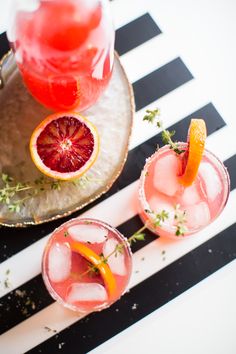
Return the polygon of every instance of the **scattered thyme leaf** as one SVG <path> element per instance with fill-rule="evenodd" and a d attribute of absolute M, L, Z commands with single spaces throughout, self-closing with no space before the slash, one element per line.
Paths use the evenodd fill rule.
<path fill-rule="evenodd" d="M 64 237 L 68 237 L 69 235 L 68 231 L 65 231 L 64 233 Z"/>
<path fill-rule="evenodd" d="M 42 176 L 36 179 L 32 182 L 26 182 L 22 183 L 20 182 L 16 182 L 12 177 L 5 173 L 1 174 L 0 199 L 0 204 L 5 204 L 10 212 L 19 213 L 27 200 L 30 199 L 47 190 L 61 190 L 62 185 L 66 181 L 53 180 Z M 84 189 L 89 181 L 98 180 L 88 176 L 83 176 L 72 183 Z M 17 199 L 18 196 L 21 196 L 22 198 Z M 23 195 L 22 193 L 27 193 L 27 195 Z"/>
<path fill-rule="evenodd" d="M 7 277 L 4 281 L 4 287 L 6 288 L 10 288 L 10 283 L 8 278 Z"/>
<path fill-rule="evenodd" d="M 49 328 L 51 327 L 45 326 L 44 325 L 44 329 L 48 331 L 49 332 L 57 333 L 57 330 L 53 329 Z"/>

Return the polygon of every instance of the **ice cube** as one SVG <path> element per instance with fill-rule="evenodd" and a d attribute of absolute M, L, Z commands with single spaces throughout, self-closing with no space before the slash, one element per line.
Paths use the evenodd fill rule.
<path fill-rule="evenodd" d="M 67 300 L 69 303 L 73 303 L 78 301 L 82 302 L 87 301 L 106 301 L 107 299 L 107 294 L 106 290 L 103 285 L 96 283 L 72 283 L 70 287 L 67 296 Z"/>
<path fill-rule="evenodd" d="M 167 155 L 158 160 L 157 160 L 154 171 L 154 179 L 153 183 L 155 188 L 159 191 L 169 196 L 174 196 L 176 193 L 179 187 L 178 177 L 179 167 L 179 163 L 178 158 L 174 155 Z"/>
<path fill-rule="evenodd" d="M 162 225 L 162 227 L 173 225 L 174 220 L 174 216 L 175 212 L 173 204 L 169 201 L 167 197 L 163 196 L 156 194 L 158 195 L 154 195 L 150 198 L 149 203 L 150 209 L 155 213 L 161 213 L 163 210 L 167 212 L 168 214 L 168 218 L 165 222 L 165 225 Z"/>
<path fill-rule="evenodd" d="M 108 257 L 108 265 L 109 265 L 112 272 L 113 273 L 122 276 L 126 275 L 125 256 L 123 253 L 118 252 Z M 106 257 L 112 253 L 112 252 L 116 247 L 119 243 L 118 241 L 113 238 L 109 238 L 104 244 L 103 249 L 103 255 Z"/>
<path fill-rule="evenodd" d="M 210 163 L 206 162 L 202 162 L 200 165 L 199 170 L 199 175 L 203 182 L 203 187 L 207 197 L 210 201 L 214 201 L 218 195 L 219 194 L 220 194 L 222 189 L 222 185 L 220 179 L 220 178 L 216 170 Z"/>
<path fill-rule="evenodd" d="M 75 240 L 77 241 L 84 242 L 97 243 L 101 243 L 105 241 L 108 234 L 108 231 L 105 229 L 91 224 L 81 225 L 83 224 L 79 225 L 75 225 L 68 228 L 69 235 Z"/>
<path fill-rule="evenodd" d="M 180 198 L 179 203 L 183 206 L 192 205 L 197 204 L 201 200 L 197 187 L 195 183 L 194 183 L 189 187 L 184 188 L 184 190 Z"/>
<path fill-rule="evenodd" d="M 207 203 L 203 201 L 195 205 L 190 206 L 185 209 L 186 211 L 186 215 L 187 225 L 188 229 L 196 229 L 206 225 L 209 223 L 211 218 L 209 208 L 207 204 Z"/>
<path fill-rule="evenodd" d="M 65 280 L 69 277 L 71 268 L 71 252 L 70 248 L 66 245 L 64 244 L 56 243 L 54 244 L 53 244 L 49 251 L 48 260 L 48 271 L 49 279 L 54 282 L 60 282 Z"/>

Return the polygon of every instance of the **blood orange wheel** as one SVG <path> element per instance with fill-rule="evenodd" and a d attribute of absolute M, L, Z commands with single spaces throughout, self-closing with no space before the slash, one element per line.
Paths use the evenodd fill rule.
<path fill-rule="evenodd" d="M 30 141 L 30 151 L 33 162 L 41 172 L 50 177 L 63 180 L 68 180 L 80 177 L 83 174 L 90 168 L 95 161 L 97 157 L 99 149 L 99 137 L 95 126 L 84 117 L 77 113 L 71 112 L 66 112 L 64 113 L 58 113 L 50 115 L 37 126 L 32 135 Z"/>

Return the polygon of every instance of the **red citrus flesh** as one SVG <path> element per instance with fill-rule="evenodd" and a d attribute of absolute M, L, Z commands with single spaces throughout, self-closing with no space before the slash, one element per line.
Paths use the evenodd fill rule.
<path fill-rule="evenodd" d="M 76 113 L 63 113 L 61 114 L 54 114 L 45 119 L 35 130 L 32 135 L 30 143 L 30 149 L 32 158 L 37 167 L 45 174 L 51 177 L 65 180 L 79 177 L 81 175 L 94 163 L 97 156 L 99 146 L 97 133 L 95 127 L 83 117 Z"/>

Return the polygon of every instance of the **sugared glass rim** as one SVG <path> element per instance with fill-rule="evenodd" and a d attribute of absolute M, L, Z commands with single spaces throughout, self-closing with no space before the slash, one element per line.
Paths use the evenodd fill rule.
<path fill-rule="evenodd" d="M 194 234 L 198 232 L 203 229 L 210 224 L 220 215 L 227 203 L 229 197 L 230 189 L 230 178 L 227 169 L 224 165 L 222 161 L 212 152 L 205 148 L 204 151 L 203 156 L 206 156 L 213 164 L 219 173 L 222 179 L 222 183 L 224 187 L 224 195 L 222 199 L 222 203 L 221 206 L 216 214 L 207 225 L 204 225 L 198 228 L 194 229 L 182 236 L 177 236 L 173 233 L 172 235 L 171 231 L 169 237 L 178 239 L 182 239 Z M 146 198 L 145 191 L 145 185 L 146 173 L 152 163 L 157 157 L 160 154 L 164 154 L 167 150 L 174 151 L 170 149 L 170 145 L 165 145 L 156 151 L 147 159 L 143 169 L 141 173 L 138 192 L 138 198 L 142 208 L 142 212 L 150 221 L 150 213 L 151 209 L 149 204 Z M 180 149 L 186 150 L 188 143 L 184 142 L 177 142 Z M 158 235 L 158 231 L 161 227 L 154 228 L 148 227 L 151 231 Z M 147 209 L 150 212 L 146 212 Z"/>
<path fill-rule="evenodd" d="M 52 297 L 55 300 L 64 307 L 69 309 L 75 312 L 84 314 L 85 313 L 89 313 L 102 310 L 109 307 L 121 297 L 126 291 L 131 277 L 132 271 L 132 253 L 130 245 L 127 238 L 122 234 L 114 227 L 103 221 L 97 219 L 91 218 L 83 218 L 77 217 L 71 219 L 57 227 L 51 234 L 45 246 L 43 253 L 41 265 L 42 273 L 42 277 L 46 287 L 49 293 Z M 74 221 L 78 221 L 86 225 L 86 222 L 98 224 L 112 232 L 117 235 L 121 242 L 125 242 L 126 246 L 125 247 L 127 251 L 130 262 L 130 266 L 129 273 L 127 277 L 127 283 L 125 289 L 119 295 L 119 296 L 107 304 L 102 304 L 98 306 L 91 311 L 80 309 L 76 306 L 68 303 L 61 298 L 51 285 L 46 270 L 46 257 L 50 243 L 55 234 L 56 233 L 63 229 L 69 224 Z"/>

